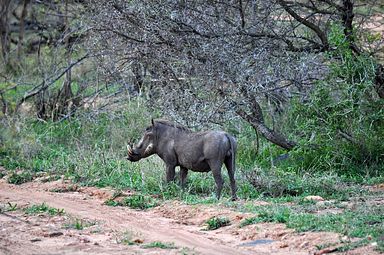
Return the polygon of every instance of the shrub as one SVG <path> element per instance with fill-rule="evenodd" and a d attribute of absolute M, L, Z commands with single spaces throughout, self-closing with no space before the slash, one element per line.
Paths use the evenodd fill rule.
<path fill-rule="evenodd" d="M 207 224 L 206 230 L 215 230 L 222 227 L 227 226 L 230 224 L 230 220 L 228 218 L 224 217 L 212 217 L 206 221 L 206 226 Z"/>

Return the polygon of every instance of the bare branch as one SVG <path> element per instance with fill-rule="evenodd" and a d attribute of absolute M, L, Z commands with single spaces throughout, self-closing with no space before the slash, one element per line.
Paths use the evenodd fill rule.
<path fill-rule="evenodd" d="M 326 51 L 329 47 L 329 45 L 327 37 L 325 33 L 316 25 L 308 20 L 304 18 L 303 18 L 298 14 L 291 8 L 289 6 L 287 2 L 283 0 L 277 0 L 278 2 L 284 9 L 286 11 L 296 20 L 307 27 L 314 31 L 320 39 L 322 43 L 322 46 Z"/>
<path fill-rule="evenodd" d="M 16 107 L 16 112 L 22 103 L 23 103 L 28 99 L 36 95 L 53 84 L 63 76 L 67 73 L 67 71 L 71 69 L 74 66 L 78 64 L 85 59 L 89 57 L 89 54 L 85 54 L 85 55 L 73 62 L 68 66 L 58 75 L 48 82 L 45 80 L 38 85 L 33 88 L 23 96 L 23 97 L 18 103 Z"/>

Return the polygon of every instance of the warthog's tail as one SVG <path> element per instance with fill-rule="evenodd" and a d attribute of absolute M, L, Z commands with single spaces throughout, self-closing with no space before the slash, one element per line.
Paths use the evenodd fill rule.
<path fill-rule="evenodd" d="M 234 144 L 233 144 L 234 142 L 231 136 L 227 134 L 226 135 L 226 136 L 230 144 L 231 154 L 231 160 L 232 158 L 231 162 L 232 160 L 231 164 L 234 170 L 235 170 L 235 156 L 236 152 L 235 149 L 236 151 Z"/>
<path fill-rule="evenodd" d="M 228 173 L 230 180 L 231 187 L 232 193 L 232 200 L 237 200 L 236 191 L 237 190 L 234 177 L 236 168 L 235 164 L 236 152 L 236 142 L 233 137 L 228 134 L 226 134 L 226 136 L 230 144 L 230 148 L 231 152 L 230 154 L 231 162 L 226 162 L 225 161 L 228 172 Z"/>

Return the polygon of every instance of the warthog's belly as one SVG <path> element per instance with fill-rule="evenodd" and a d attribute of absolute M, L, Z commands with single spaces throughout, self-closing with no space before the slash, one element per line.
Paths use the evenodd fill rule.
<path fill-rule="evenodd" d="M 205 161 L 201 161 L 203 162 L 185 162 L 182 164 L 179 165 L 182 166 L 190 170 L 197 172 L 206 172 L 210 171 L 210 168 L 207 162 Z"/>

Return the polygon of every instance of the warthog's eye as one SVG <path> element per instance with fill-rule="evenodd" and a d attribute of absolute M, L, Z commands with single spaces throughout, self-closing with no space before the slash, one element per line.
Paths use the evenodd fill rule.
<path fill-rule="evenodd" d="M 154 135 L 150 132 L 145 134 L 145 138 L 149 139 L 153 137 L 151 136 Z"/>

